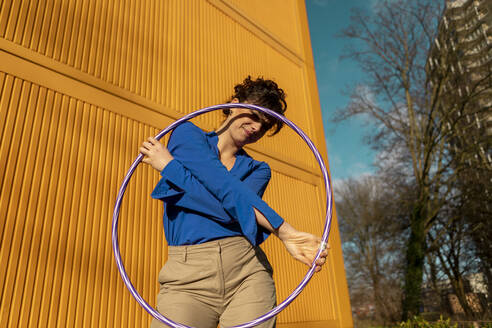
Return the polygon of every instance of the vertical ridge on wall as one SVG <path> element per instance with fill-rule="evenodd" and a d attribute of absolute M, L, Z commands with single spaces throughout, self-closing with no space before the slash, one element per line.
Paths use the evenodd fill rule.
<path fill-rule="evenodd" d="M 62 122 L 65 121 L 67 112 L 61 111 L 62 101 L 67 100 L 59 94 L 48 91 L 48 101 L 45 108 L 46 112 L 49 113 L 43 126 L 47 128 L 41 133 L 46 135 L 46 143 L 44 163 L 41 170 L 42 178 L 40 183 L 41 187 L 39 194 L 47 197 L 40 198 L 36 212 L 33 216 L 50 218 L 54 217 L 55 212 L 62 197 L 58 197 L 59 188 L 62 188 L 59 174 L 61 153 L 64 149 L 60 147 L 64 136 L 65 130 Z M 40 248 L 39 257 L 46 259 L 49 268 L 54 267 L 53 263 L 56 261 L 56 252 L 50 252 L 60 234 L 56 231 L 62 226 L 63 220 L 60 225 L 54 224 L 52 220 L 45 220 L 41 229 L 41 235 L 48 237 L 40 239 Z M 35 273 L 43 278 L 44 283 L 43 286 L 44 301 L 46 294 L 50 295 L 53 289 L 54 280 L 51 279 L 51 275 L 49 270 L 41 270 Z M 52 307 L 58 300 L 52 297 L 47 297 L 48 302 Z"/>
<path fill-rule="evenodd" d="M 26 291 L 32 290 L 34 285 L 37 266 L 36 259 L 44 254 L 40 254 L 41 247 L 37 248 L 41 243 L 43 224 L 42 220 L 35 220 L 37 214 L 36 209 L 38 208 L 37 199 L 35 195 L 40 192 L 35 189 L 39 188 L 42 167 L 44 166 L 42 156 L 44 152 L 36 147 L 31 146 L 36 143 L 36 138 L 39 134 L 45 120 L 43 118 L 45 111 L 39 108 L 46 103 L 46 90 L 40 89 L 36 86 L 32 86 L 33 93 L 30 97 L 29 106 L 27 110 L 28 117 L 25 121 L 33 123 L 24 138 L 25 143 L 30 145 L 29 150 L 23 154 L 27 154 L 26 161 L 31 169 L 27 169 L 24 167 L 18 167 L 19 172 L 25 172 L 25 179 L 23 183 L 24 187 L 19 205 L 20 210 L 17 214 L 19 218 L 25 218 L 26 224 L 31 224 L 26 231 L 31 230 L 32 235 L 31 246 L 28 242 L 24 249 L 30 253 L 25 257 L 28 261 L 26 270 L 25 287 Z M 23 302 L 19 307 L 22 321 L 28 322 L 30 318 L 29 311 L 32 305 L 35 301 L 35 295 L 27 293 L 19 293 L 17 295 L 22 297 Z M 31 133 L 30 138 L 28 133 Z M 33 184 L 37 185 L 35 188 Z M 23 239 L 30 239 L 26 237 Z"/>
<path fill-rule="evenodd" d="M 1 150 L 2 155 L 6 154 L 6 157 L 2 156 L 2 161 L 7 159 L 6 173 L 12 175 L 3 181 L 2 189 L 2 193 L 9 193 L 10 195 L 8 202 L 15 202 L 19 200 L 19 192 L 22 186 L 21 184 L 13 184 L 16 165 L 24 165 L 17 145 L 21 145 L 20 140 L 22 133 L 22 125 L 20 128 L 10 133 L 3 136 Z M 26 109 L 25 95 L 30 92 L 29 86 L 19 83 L 14 83 L 14 88 L 19 90 L 18 96 L 24 96 L 24 98 L 15 104 L 21 109 L 17 114 L 6 118 L 8 123 L 9 120 L 14 125 L 19 122 L 23 123 L 23 118 L 26 114 L 25 107 Z M 4 291 L 3 298 L 7 297 L 12 298 L 16 296 L 15 293 L 18 289 L 24 286 L 4 285 Z M 22 272 L 10 270 L 7 268 L 7 277 L 11 276 L 16 277 L 20 275 L 22 276 Z M 3 203 L 2 209 L 7 207 L 6 216 L 13 214 L 11 207 Z M 2 243 L 8 243 L 10 229 L 8 227 Z M 26 230 L 21 228 L 14 231 L 21 235 Z M 13 304 L 9 304 L 10 307 L 14 306 L 18 303 L 18 299 L 14 299 Z M 13 257 L 9 258 L 8 265 L 17 259 Z M 5 147 L 6 143 L 10 143 L 13 142 L 9 147 Z M 15 239 L 10 245 L 16 246 Z M 17 255 L 23 255 L 23 252 L 18 252 Z M 20 260 L 25 263 L 25 257 Z M 1 215 L 5 213 L 3 209 Z"/>
<path fill-rule="evenodd" d="M 70 99 L 68 108 L 74 121 L 71 125 L 72 129 L 72 135 L 68 142 L 67 148 L 69 152 L 65 158 L 68 162 L 66 166 L 68 167 L 66 174 L 70 179 L 71 183 L 67 183 L 66 197 L 62 208 L 62 217 L 65 222 L 63 223 L 64 230 L 59 239 L 57 245 L 59 252 L 57 255 L 59 264 L 61 264 L 61 269 L 55 270 L 54 277 L 54 281 L 61 281 L 61 286 L 60 290 L 54 288 L 51 297 L 60 300 L 59 306 L 59 310 L 53 309 L 53 316 L 50 316 L 49 321 L 52 324 L 57 324 L 61 326 L 68 324 L 67 319 L 70 293 L 71 291 L 69 287 L 70 280 L 63 279 L 67 266 L 71 266 L 71 261 L 73 260 L 72 247 L 65 247 L 70 245 L 70 241 L 74 238 L 77 231 L 77 225 L 79 220 L 70 220 L 70 218 L 77 218 L 74 212 L 74 207 L 73 203 L 78 201 L 74 196 L 77 194 L 75 187 L 79 185 L 82 178 L 79 173 L 77 177 L 78 167 L 77 167 L 80 162 L 79 145 L 77 132 L 82 129 L 82 109 L 83 103 L 74 99 Z M 48 318 L 43 318 L 43 322 L 47 322 Z"/>
<path fill-rule="evenodd" d="M 2 171 L 5 175 L 1 185 L 1 194 L 4 196 L 0 202 L 0 218 L 6 218 L 5 227 L 3 232 L 2 245 L 4 247 L 0 252 L 0 259 L 1 263 L 0 270 L 0 278 L 4 284 L 2 290 L 2 301 L 12 297 L 13 290 L 13 286 L 6 283 L 4 279 L 16 274 L 14 270 L 8 270 L 9 264 L 16 260 L 7 253 L 6 244 L 10 247 L 13 243 L 12 236 L 15 227 L 14 216 L 9 205 L 11 199 L 17 197 L 12 192 L 16 161 L 18 152 L 11 154 L 12 150 L 10 141 L 13 134 L 13 128 L 16 118 L 16 112 L 7 112 L 4 123 L 7 128 L 2 130 L 3 132 L 0 147 L 0 155 L 2 166 Z M 10 102 L 14 103 L 17 107 L 21 92 L 22 84 L 18 81 L 13 81 L 7 77 L 6 82 L 12 85 L 12 94 L 3 94 L 9 98 L 2 107 L 2 111 L 6 111 Z M 10 304 L 8 304 L 4 311 L 9 312 Z M 7 322 L 0 320 L 0 325 Z M 10 161 L 6 160 L 11 157 Z"/>

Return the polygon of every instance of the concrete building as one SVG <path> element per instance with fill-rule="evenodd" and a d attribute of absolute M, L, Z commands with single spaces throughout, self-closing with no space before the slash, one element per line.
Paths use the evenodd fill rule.
<path fill-rule="evenodd" d="M 446 7 L 439 25 L 438 33 L 429 55 L 427 67 L 431 84 L 440 94 L 442 114 L 447 120 L 447 128 L 460 131 L 462 135 L 455 135 L 453 142 L 456 149 L 464 147 L 473 151 L 475 159 L 486 165 L 490 169 L 492 165 L 491 139 L 492 133 L 492 1 L 484 0 L 455 0 L 446 2 Z M 473 165 L 471 159 L 469 164 Z"/>
<path fill-rule="evenodd" d="M 435 286 L 428 282 L 424 284 L 422 293 L 423 307 L 423 312 L 425 316 L 431 320 L 438 320 L 439 316 L 446 312 L 449 314 L 464 314 L 463 308 L 456 294 L 455 294 L 450 280 L 439 280 Z M 464 277 L 463 281 L 468 304 L 473 312 L 478 313 L 482 312 L 487 308 L 488 290 L 484 274 L 482 273 L 473 273 Z"/>
<path fill-rule="evenodd" d="M 480 227 L 479 223 L 491 212 L 490 201 L 490 186 L 492 182 L 492 40 L 492 0 L 446 0 L 446 5 L 439 23 L 437 35 L 430 49 L 427 65 L 428 80 L 433 88 L 435 100 L 440 103 L 438 116 L 446 122 L 444 128 L 451 132 L 447 140 L 451 146 L 449 153 L 460 161 L 464 159 L 465 162 L 458 171 L 460 187 L 464 195 L 464 207 L 470 223 Z M 490 307 L 490 293 L 484 290 L 484 286 L 480 285 L 480 291 L 474 289 L 467 292 L 468 301 L 473 310 L 477 312 L 482 308 Z M 490 229 L 474 229 L 472 237 L 477 240 L 488 240 L 490 236 Z M 446 302 L 453 304 L 451 308 L 453 313 L 464 312 L 456 304 L 456 297 L 446 296 Z M 480 250 L 488 259 L 489 250 Z M 477 296 L 482 300 L 479 308 Z M 476 280 L 469 280 L 471 285 L 475 284 Z"/>

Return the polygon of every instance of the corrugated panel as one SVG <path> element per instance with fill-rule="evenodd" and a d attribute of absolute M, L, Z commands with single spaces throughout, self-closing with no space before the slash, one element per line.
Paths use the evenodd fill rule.
<path fill-rule="evenodd" d="M 44 322 L 51 327 L 63 327 L 73 324 L 80 327 L 101 325 L 102 320 L 113 327 L 121 320 L 136 326 L 146 325 L 149 318 L 136 304 L 119 280 L 113 262 L 110 246 L 110 219 L 115 195 L 122 176 L 136 154 L 135 150 L 141 140 L 157 131 L 133 121 L 89 104 L 2 73 L 1 77 L 2 95 L 1 99 L 2 137 L 0 145 L 1 161 L 5 167 L 1 179 L 0 217 L 4 218 L 0 252 L 2 261 L 0 279 L 3 283 L 0 326 L 13 326 L 25 321 L 29 326 Z M 136 287 L 151 303 L 156 293 L 156 276 L 163 262 L 162 230 L 158 229 L 161 215 L 160 207 L 147 196 L 158 178 L 147 169 L 138 169 L 130 185 L 121 211 L 120 235 L 121 251 L 130 276 Z M 284 217 L 299 229 L 315 233 L 322 230 L 321 222 L 310 218 L 319 217 L 320 206 L 317 187 L 299 180 L 273 172 L 272 182 L 264 198 Z M 307 288 L 299 299 L 279 316 L 279 322 L 332 320 L 335 316 L 330 308 L 333 296 L 325 279 L 319 277 Z M 275 268 L 279 299 L 284 299 L 299 282 L 305 273 L 306 267 L 293 261 L 285 270 L 285 252 L 281 244 L 272 238 L 264 245 Z M 307 200 L 313 205 L 306 208 L 298 205 Z"/>
<path fill-rule="evenodd" d="M 313 78 L 302 57 L 286 55 L 269 33 L 293 49 L 304 49 L 299 30 L 302 23 L 297 1 L 290 1 L 288 6 L 277 0 L 268 3 L 268 9 L 279 12 L 279 17 L 293 17 L 289 32 L 284 32 L 286 21 L 274 19 L 266 22 L 259 2 L 229 1 L 82 0 L 0 1 L 0 48 L 3 58 L 24 58 L 24 68 L 0 67 L 0 327 L 36 326 L 59 327 L 146 327 L 151 319 L 131 297 L 117 273 L 111 251 L 110 222 L 117 189 L 142 140 L 158 131 L 148 125 L 157 117 L 178 117 L 199 107 L 224 102 L 232 91 L 232 86 L 247 75 L 273 77 L 288 94 L 288 117 L 311 136 L 321 128 L 308 104 L 313 104 Z M 285 129 L 273 138 L 263 138 L 253 149 L 258 155 L 274 158 L 273 178 L 265 199 L 297 228 L 319 234 L 322 229 L 322 191 L 313 183 L 318 168 L 308 147 L 290 129 Z M 167 252 L 163 238 L 160 203 L 150 200 L 149 195 L 159 176 L 149 168 L 139 168 L 131 181 L 121 209 L 120 242 L 123 259 L 132 281 L 144 298 L 153 304 L 157 290 L 156 278 Z M 279 322 L 340 322 L 339 297 L 335 279 L 343 278 L 336 266 L 342 265 L 341 258 L 330 255 L 330 261 L 323 273 L 316 276 L 297 300 L 279 316 Z M 264 245 L 275 268 L 279 300 L 285 298 L 304 276 L 306 268 L 290 259 L 278 241 L 272 238 Z M 195 120 L 203 127 L 211 129 L 220 125 L 220 113 L 214 113 Z M 43 85 L 48 75 L 51 81 L 70 82 L 67 88 Z M 216 4 L 239 8 L 244 19 Z M 267 32 L 250 27 L 260 21 Z M 121 109 L 116 104 L 125 104 L 132 108 Z M 299 171 L 300 166 L 305 180 L 296 175 Z M 251 23 L 244 21 L 245 14 Z"/>
<path fill-rule="evenodd" d="M 273 37 L 278 38 L 285 46 L 298 55 L 300 55 L 302 46 L 302 40 L 300 40 L 298 9 L 296 0 L 270 0 L 266 1 L 260 0 L 220 0 L 236 9 L 243 15 L 268 33 L 271 33 Z"/>
<path fill-rule="evenodd" d="M 284 175 L 277 172 L 272 172 L 272 178 L 265 194 L 265 199 L 281 216 L 298 229 L 319 235 L 323 228 L 323 223 L 319 218 L 320 209 L 326 205 L 320 203 L 319 190 L 317 186 L 312 185 L 301 180 Z M 336 319 L 334 308 L 336 300 L 333 286 L 328 283 L 334 263 L 330 257 L 323 271 L 316 275 L 308 286 L 298 298 L 284 311 L 279 316 L 278 322 L 326 321 Z M 277 290 L 277 297 L 279 301 L 284 300 L 297 286 L 306 273 L 307 267 L 289 257 L 281 243 L 277 238 L 269 238 L 265 243 L 264 247 L 275 270 L 274 274 Z"/>
<path fill-rule="evenodd" d="M 149 317 L 136 304 L 122 284 L 115 267 L 111 249 L 110 230 L 112 209 L 116 193 L 125 171 L 137 153 L 137 146 L 145 137 L 157 133 L 154 129 L 89 104 L 5 74 L 0 74 L 1 93 L 0 105 L 2 137 L 0 143 L 1 182 L 0 211 L 1 243 L 0 252 L 1 312 L 0 327 L 36 326 L 61 327 L 73 326 L 82 327 L 100 326 L 119 327 L 121 321 L 128 322 L 128 328 L 148 325 Z M 160 221 L 161 213 L 160 204 L 148 196 L 159 176 L 146 168 L 140 168 L 132 180 L 121 212 L 120 235 L 121 252 L 132 281 L 145 298 L 152 301 L 157 293 L 156 278 L 164 259 L 165 249 Z"/>
<path fill-rule="evenodd" d="M 287 91 L 289 104 L 288 116 L 308 133 L 312 134 L 305 98 L 305 85 L 303 69 L 278 52 L 272 51 L 271 47 L 233 19 L 208 3 L 203 1 L 122 1 L 91 0 L 77 1 L 26 1 L 5 1 L 0 10 L 0 36 L 13 42 L 129 92 L 128 97 L 134 94 L 183 114 L 205 106 L 224 102 L 233 91 L 232 86 L 247 75 L 273 77 Z M 293 144 L 293 149 L 278 148 L 269 143 L 262 144 L 262 148 L 283 158 L 292 158 L 313 169 L 315 164 L 303 149 L 292 142 L 292 137 L 285 136 L 285 143 Z M 198 119 L 210 128 L 217 127 L 219 113 Z M 294 2 L 290 2 L 290 6 L 282 7 L 288 17 L 293 15 Z M 293 40 L 298 39 L 298 33 L 292 33 Z"/>

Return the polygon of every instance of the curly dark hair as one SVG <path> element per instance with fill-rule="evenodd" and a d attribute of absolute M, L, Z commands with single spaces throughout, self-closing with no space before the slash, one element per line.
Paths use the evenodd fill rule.
<path fill-rule="evenodd" d="M 270 109 L 282 115 L 283 115 L 287 108 L 287 104 L 285 100 L 286 94 L 274 81 L 260 77 L 253 81 L 249 75 L 241 84 L 237 84 L 234 88 L 235 92 L 233 96 L 231 96 L 230 101 L 236 99 L 241 103 L 246 102 Z M 283 126 L 283 122 L 272 117 L 268 117 L 268 119 L 271 123 L 267 128 L 267 130 L 274 129 L 272 135 L 277 134 Z M 225 115 L 229 115 L 230 111 L 229 109 L 224 109 L 223 111 Z"/>

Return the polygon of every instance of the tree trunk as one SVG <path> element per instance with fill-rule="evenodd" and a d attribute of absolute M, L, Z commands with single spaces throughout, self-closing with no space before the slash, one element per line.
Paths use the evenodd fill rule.
<path fill-rule="evenodd" d="M 406 259 L 406 263 L 404 293 L 404 297 L 402 307 L 402 319 L 405 321 L 420 313 L 424 262 L 425 258 L 425 223 L 424 206 L 418 203 L 413 209 L 411 220 L 411 227 L 410 235 L 407 246 Z"/>
<path fill-rule="evenodd" d="M 485 281 L 487 285 L 487 299 L 485 304 L 483 304 L 484 306 L 484 317 L 488 318 L 492 318 L 492 307 L 487 305 L 492 303 L 490 300 L 492 299 L 492 271 L 487 265 L 483 265 L 483 272 L 485 276 Z"/>
<path fill-rule="evenodd" d="M 376 279 L 373 279 L 373 294 L 375 305 L 376 312 L 375 319 L 379 322 L 384 321 L 385 323 L 386 319 L 386 316 L 384 312 L 382 301 L 381 292 L 379 283 L 378 278 L 374 278 Z"/>
<path fill-rule="evenodd" d="M 459 302 L 465 313 L 466 319 L 471 320 L 475 319 L 475 315 L 472 309 L 468 303 L 466 296 L 466 293 L 463 279 L 460 275 L 459 277 L 453 279 L 452 284 L 457 297 Z"/>

